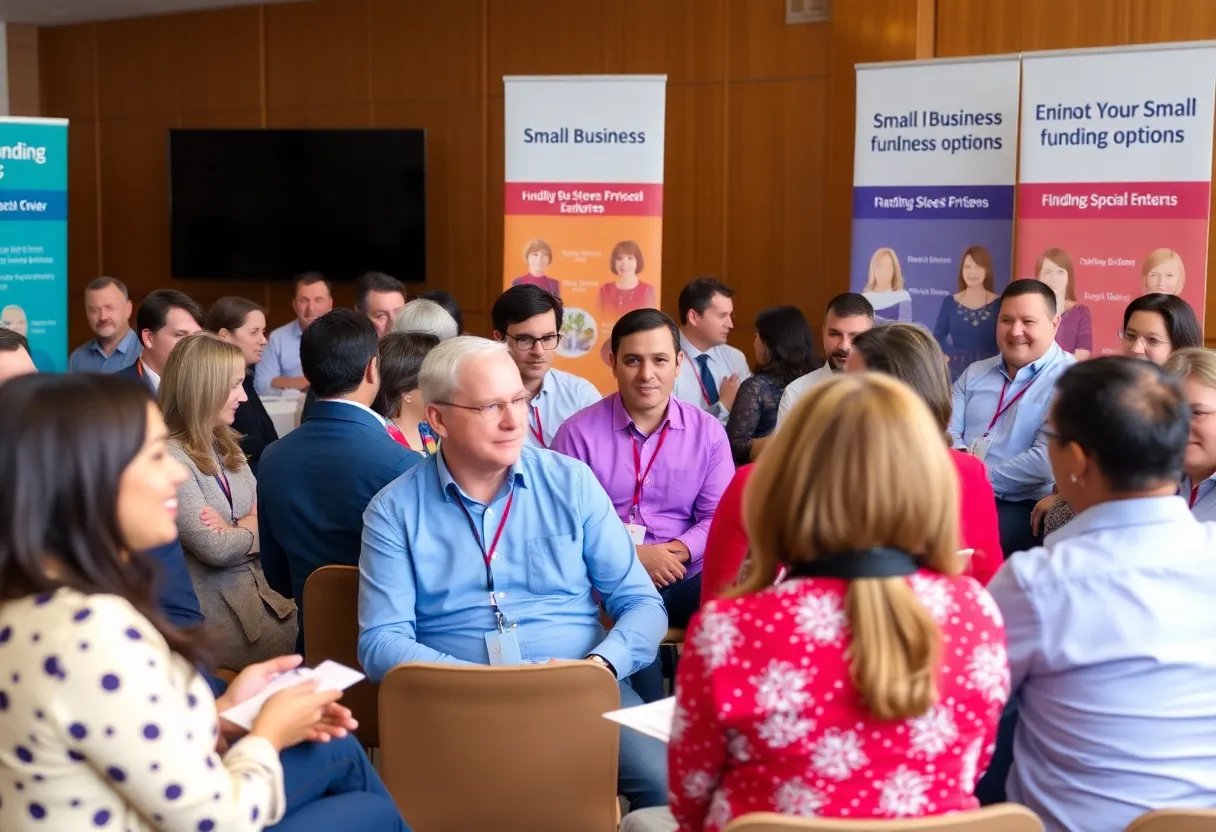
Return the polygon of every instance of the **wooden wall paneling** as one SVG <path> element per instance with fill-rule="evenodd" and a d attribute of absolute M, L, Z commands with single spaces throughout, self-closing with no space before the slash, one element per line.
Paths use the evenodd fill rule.
<path fill-rule="evenodd" d="M 1129 0 L 1089 0 L 1061 3 L 1057 0 L 1020 0 L 1017 5 L 1020 34 L 1020 51 L 1066 49 L 1123 45 L 1129 43 L 1130 5 Z"/>
<path fill-rule="evenodd" d="M 505 95 L 487 95 L 485 111 L 485 153 L 483 169 L 486 173 L 483 184 L 484 196 L 484 217 L 485 263 L 482 288 L 479 293 L 467 297 L 456 295 L 463 306 L 467 303 L 470 308 L 488 311 L 503 288 L 504 248 L 505 113 Z"/>
<path fill-rule="evenodd" d="M 7 75 L 9 94 L 9 114 L 14 116 L 39 117 L 42 110 L 38 27 L 26 24 L 8 23 L 5 28 L 7 47 Z"/>
<path fill-rule="evenodd" d="M 507 75 L 558 74 L 602 74 L 608 72 L 609 4 L 598 0 L 575 2 L 568 0 L 485 0 L 486 5 L 488 93 L 502 94 L 501 77 Z"/>
<path fill-rule="evenodd" d="M 670 85 L 701 82 L 722 82 L 725 78 L 727 17 L 728 0 L 615 0 L 607 23 L 607 71 L 614 74 L 666 74 Z"/>
<path fill-rule="evenodd" d="M 96 43 L 97 25 L 83 25 L 67 27 L 44 28 L 39 31 L 40 78 L 42 85 L 42 111 L 45 116 L 75 119 L 96 119 L 97 112 L 96 66 L 97 62 Z"/>
<path fill-rule="evenodd" d="M 485 279 L 482 267 L 486 260 L 484 236 L 481 232 L 485 194 L 482 185 L 480 160 L 484 154 L 481 98 L 476 96 L 463 99 L 378 103 L 375 108 L 374 126 L 388 128 L 426 128 L 427 178 L 427 286 L 411 286 L 412 292 L 431 288 L 442 288 L 464 297 L 476 298 Z M 416 283 L 421 275 L 395 275 L 408 283 Z"/>
<path fill-rule="evenodd" d="M 830 23 L 788 25 L 784 20 L 784 2 L 755 2 L 751 0 L 729 0 L 727 28 L 728 54 L 727 60 L 729 79 L 734 80 L 757 79 L 776 79 L 826 76 L 830 71 Z M 840 2 L 836 6 L 848 5 Z"/>
<path fill-rule="evenodd" d="M 662 307 L 673 316 L 677 316 L 679 291 L 685 282 L 698 275 L 726 275 L 727 121 L 726 86 L 720 84 L 677 84 L 668 86 L 664 175 L 663 268 Z"/>
<path fill-rule="evenodd" d="M 1216 3 L 1205 0 L 1198 2 L 1191 0 L 1129 0 L 1129 42 L 1138 44 L 1212 39 L 1216 37 Z"/>
<path fill-rule="evenodd" d="M 260 112 L 263 107 L 262 58 L 262 8 L 255 6 L 172 16 L 174 48 L 177 55 L 177 98 L 180 113 L 228 113 L 252 111 Z M 260 126 L 260 115 L 257 123 L 249 124 L 243 121 L 233 127 Z"/>
<path fill-rule="evenodd" d="M 371 0 L 369 8 L 369 33 L 371 97 L 376 102 L 424 99 L 466 98 L 483 94 L 485 83 L 485 60 L 483 38 L 483 0 L 445 0 L 439 3 L 401 2 L 397 0 Z"/>
<path fill-rule="evenodd" d="M 268 108 L 265 113 L 266 127 L 283 129 L 314 128 L 369 128 L 372 124 L 372 104 L 368 101 L 356 103 L 289 108 Z"/>
<path fill-rule="evenodd" d="M 787 302 L 811 310 L 821 307 L 834 289 L 823 279 L 824 245 L 824 182 L 827 144 L 812 126 L 822 124 L 827 110 L 828 84 L 823 78 L 731 84 L 728 105 L 727 163 L 729 171 L 727 218 L 726 280 L 742 292 L 735 296 L 737 346 L 748 348 L 754 331 L 750 323 L 762 308 Z"/>
<path fill-rule="evenodd" d="M 369 103 L 371 99 L 369 8 L 367 0 L 315 0 L 308 2 L 266 5 L 262 7 L 265 60 L 266 105 L 268 109 L 296 109 L 344 106 Z M 407 41 L 400 48 L 413 48 Z"/>
<path fill-rule="evenodd" d="M 69 181 L 68 204 L 68 316 L 69 344 L 73 348 L 92 336 L 83 313 L 83 301 L 84 287 L 93 279 L 101 274 L 98 198 L 97 124 L 94 120 L 76 119 L 70 122 L 68 141 L 68 167 Z"/>
<path fill-rule="evenodd" d="M 936 21 L 936 56 L 941 57 L 959 57 L 976 55 L 1001 54 L 1020 51 L 1022 35 L 1020 25 L 1022 10 L 1027 4 L 1020 0 L 937 0 Z"/>
<path fill-rule="evenodd" d="M 170 15 L 101 23 L 97 27 L 97 56 L 98 114 L 100 119 L 149 118 L 173 119 L 179 112 L 177 76 L 178 58 L 174 19 Z"/>

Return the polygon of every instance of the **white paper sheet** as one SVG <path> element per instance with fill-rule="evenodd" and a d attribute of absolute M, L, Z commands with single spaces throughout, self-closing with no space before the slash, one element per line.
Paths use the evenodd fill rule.
<path fill-rule="evenodd" d="M 364 674 L 359 671 L 332 661 L 325 661 L 314 668 L 299 667 L 278 676 L 258 695 L 235 706 L 220 714 L 225 719 L 247 730 L 251 730 L 253 723 L 266 700 L 279 691 L 315 678 L 319 680 L 317 692 L 332 690 L 345 690 L 364 678 Z"/>
<path fill-rule="evenodd" d="M 675 697 L 669 697 L 655 702 L 613 711 L 603 714 L 605 718 L 664 742 L 669 742 L 674 715 Z"/>

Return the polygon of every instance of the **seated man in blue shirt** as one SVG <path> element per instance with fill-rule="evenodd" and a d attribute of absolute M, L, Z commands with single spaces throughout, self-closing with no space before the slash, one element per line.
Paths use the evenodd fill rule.
<path fill-rule="evenodd" d="M 997 328 L 998 356 L 973 363 L 953 385 L 953 415 L 948 429 L 955 447 L 973 454 L 985 462 L 996 497 L 1001 545 L 1006 556 L 1034 547 L 1038 542 L 1031 526 L 1031 514 L 1037 501 L 1051 493 L 1054 481 L 1047 455 L 1047 438 L 1043 430 L 1057 379 L 1076 359 L 1059 348 L 1054 340 L 1060 321 L 1053 289 L 1036 279 L 1014 280 L 1002 293 Z"/>
<path fill-rule="evenodd" d="M 668 624 L 665 609 L 607 495 L 586 464 L 546 450 L 523 447 L 530 397 L 505 344 L 464 335 L 440 344 L 424 359 L 419 380 L 429 419 L 441 439 L 439 452 L 392 482 L 373 499 L 365 513 L 361 555 L 359 662 L 375 682 L 396 665 L 412 661 L 486 665 L 589 660 L 623 680 L 653 661 Z M 658 741 L 622 728 L 618 787 L 634 809 L 667 804 L 666 748 Z M 617 624 L 606 634 L 600 622 L 596 591 Z M 621 706 L 641 705 L 641 698 L 622 680 Z"/>
<path fill-rule="evenodd" d="M 1177 382 L 1149 362 L 1119 356 L 1081 362 L 1060 378 L 1048 428 L 1048 449 L 1061 496 L 1078 512 L 1076 518 L 1047 537 L 1046 547 L 1024 552 L 1007 562 L 988 587 L 1005 622 L 1012 689 L 1020 699 L 1007 797 L 1034 810 L 1049 832 L 1121 829 L 1150 809 L 1216 807 L 1216 655 L 1210 647 L 1216 640 L 1216 525 L 1198 522 L 1177 493 L 1191 421 L 1189 405 Z"/>

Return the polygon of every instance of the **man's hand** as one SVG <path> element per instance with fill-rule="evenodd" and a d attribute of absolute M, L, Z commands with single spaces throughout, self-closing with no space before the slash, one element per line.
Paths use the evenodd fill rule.
<path fill-rule="evenodd" d="M 732 409 L 741 381 L 737 374 L 732 374 L 723 379 L 719 387 L 719 400 L 723 407 L 728 411 Z"/>
<path fill-rule="evenodd" d="M 658 588 L 666 587 L 682 579 L 687 571 L 683 563 L 688 559 L 687 549 L 682 544 L 671 542 L 662 544 L 646 545 L 637 547 L 638 556 L 652 581 Z"/>

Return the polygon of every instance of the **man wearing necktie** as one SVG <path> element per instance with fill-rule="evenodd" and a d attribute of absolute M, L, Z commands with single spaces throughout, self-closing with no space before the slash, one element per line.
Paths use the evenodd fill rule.
<path fill-rule="evenodd" d="M 701 408 L 715 417 L 724 425 L 727 421 L 740 383 L 751 375 L 746 358 L 742 352 L 726 343 L 728 335 L 733 328 L 733 290 L 715 278 L 701 277 L 693 280 L 683 288 L 679 297 L 681 350 L 686 357 L 676 378 L 674 394 L 677 399 Z"/>

